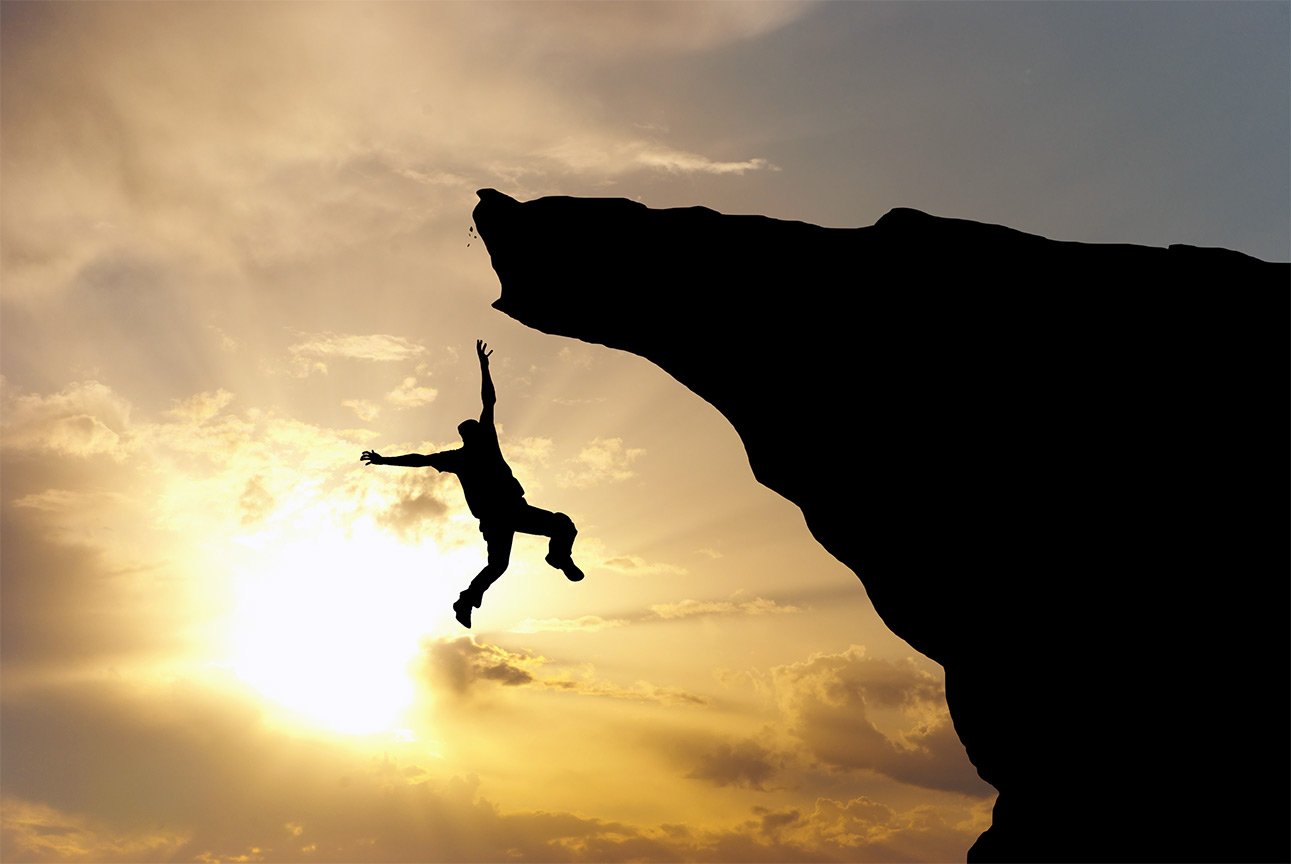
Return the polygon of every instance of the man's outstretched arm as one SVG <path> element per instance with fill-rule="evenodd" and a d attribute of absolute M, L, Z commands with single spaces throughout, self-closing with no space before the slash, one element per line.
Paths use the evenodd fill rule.
<path fill-rule="evenodd" d="M 494 406 L 496 402 L 496 392 L 491 377 L 489 366 L 489 357 L 493 351 L 487 350 L 487 344 L 481 340 L 477 340 L 476 347 L 481 370 L 482 384 L 481 396 L 482 400 L 482 411 L 480 417 L 480 423 L 491 429 L 494 424 Z"/>
<path fill-rule="evenodd" d="M 385 457 L 374 451 L 364 451 L 360 458 L 362 462 L 373 465 L 392 465 L 404 467 L 438 467 L 440 453 L 426 455 L 420 454 L 409 454 L 392 457 Z"/>

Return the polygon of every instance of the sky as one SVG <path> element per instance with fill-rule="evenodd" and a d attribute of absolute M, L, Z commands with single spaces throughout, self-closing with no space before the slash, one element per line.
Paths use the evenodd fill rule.
<path fill-rule="evenodd" d="M 655 207 L 698 205 L 840 227 L 868 225 L 894 206 L 996 223 L 1062 240 L 1222 246 L 1270 260 L 1291 259 L 1291 3 L 1264 3 L 67 3 L 1 3 L 0 16 L 0 857 L 6 861 L 957 861 L 988 823 L 995 792 L 977 777 L 948 721 L 942 670 L 883 627 L 855 576 L 814 543 L 797 509 L 753 480 L 740 440 L 717 411 L 635 356 L 531 331 L 489 307 L 500 289 L 470 220 L 478 188 L 493 187 L 521 200 L 550 194 L 629 197 Z M 581 529 L 574 551 L 588 578 L 574 585 L 543 563 L 544 541 L 525 536 L 467 632 L 449 606 L 485 561 L 483 542 L 452 475 L 359 463 L 361 450 L 423 453 L 457 446 L 456 423 L 480 412 L 474 339 L 490 343 L 501 445 L 533 505 L 570 514 Z M 768 400 L 794 383 L 765 381 Z"/>

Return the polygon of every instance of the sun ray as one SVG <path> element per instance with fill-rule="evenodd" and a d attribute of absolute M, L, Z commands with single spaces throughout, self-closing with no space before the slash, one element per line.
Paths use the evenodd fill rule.
<path fill-rule="evenodd" d="M 470 550 L 441 550 L 429 539 L 416 546 L 406 545 L 373 524 L 363 520 L 344 530 L 316 530 L 289 536 L 243 538 L 253 552 L 234 573 L 234 602 L 227 632 L 228 663 L 238 677 L 301 722 L 340 733 L 367 734 L 405 728 L 404 717 L 416 694 L 415 665 L 422 641 L 454 625 L 448 605 L 456 594 L 456 581 L 440 577 L 474 570 Z"/>

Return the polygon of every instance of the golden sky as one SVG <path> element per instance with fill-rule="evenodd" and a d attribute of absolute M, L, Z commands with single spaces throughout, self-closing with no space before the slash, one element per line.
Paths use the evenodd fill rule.
<path fill-rule="evenodd" d="M 867 225 L 895 205 L 996 222 L 1062 239 L 1221 245 L 1279 261 L 1288 258 L 1286 4 L 961 4 L 169 4 L 4 3 L 0 8 L 0 363 L 1 858 L 6 861 L 957 860 L 988 823 L 994 791 L 977 778 L 947 720 L 941 669 L 884 628 L 855 577 L 813 542 L 797 509 L 754 482 L 738 438 L 716 411 L 640 358 L 531 331 L 490 308 L 499 286 L 469 222 L 477 188 L 491 186 L 522 200 L 546 194 L 609 195 L 840 225 Z M 519 536 L 509 569 L 464 631 L 448 606 L 484 562 L 484 546 L 453 475 L 359 464 L 360 451 L 428 452 L 457 445 L 456 423 L 480 411 L 474 339 L 491 343 L 502 447 L 533 504 L 573 516 L 585 581 L 573 585 L 543 563 L 544 540 Z M 825 409 L 803 425 L 847 420 Z M 768 400 L 795 382 L 766 380 Z M 784 441 L 785 459 L 810 441 Z"/>

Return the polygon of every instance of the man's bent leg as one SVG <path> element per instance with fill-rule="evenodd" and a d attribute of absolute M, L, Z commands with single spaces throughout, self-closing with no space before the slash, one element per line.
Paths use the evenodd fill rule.
<path fill-rule="evenodd" d="M 577 534 L 576 526 L 566 514 L 548 511 L 526 504 L 518 519 L 516 529 L 522 532 L 550 537 L 549 550 L 544 560 L 551 566 L 562 571 L 570 581 L 580 581 L 584 576 L 581 570 L 573 563 L 571 555 L 573 542 Z"/>
<path fill-rule="evenodd" d="M 572 560 L 572 546 L 577 533 L 576 526 L 566 514 L 554 513 L 554 532 L 550 537 L 548 554 L 545 559 L 550 565 L 563 571 L 571 581 L 580 581 L 584 575 L 580 569 L 575 566 Z"/>
<path fill-rule="evenodd" d="M 488 546 L 488 560 L 486 565 L 459 596 L 459 600 L 453 604 L 456 617 L 463 626 L 470 627 L 470 607 L 480 608 L 483 594 L 507 569 L 514 535 L 512 528 L 502 528 L 486 527 L 482 525 L 481 530 Z"/>

